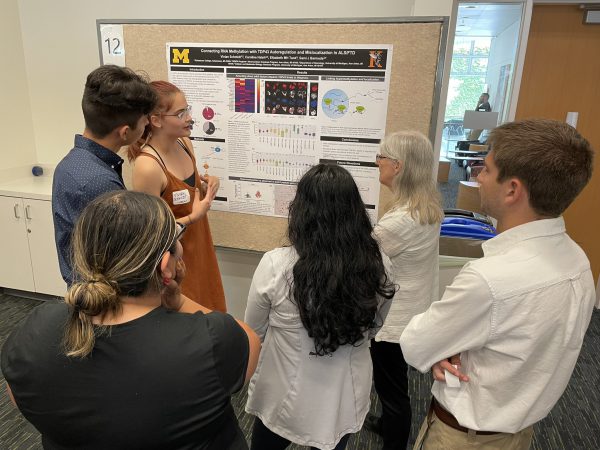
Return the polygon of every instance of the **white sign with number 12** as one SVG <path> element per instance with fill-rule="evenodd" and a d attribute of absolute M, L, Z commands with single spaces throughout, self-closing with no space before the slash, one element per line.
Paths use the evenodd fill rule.
<path fill-rule="evenodd" d="M 125 45 L 123 37 L 123 25 L 103 24 L 100 29 L 101 37 L 101 43 L 102 64 L 113 64 L 121 66 L 125 66 Z"/>

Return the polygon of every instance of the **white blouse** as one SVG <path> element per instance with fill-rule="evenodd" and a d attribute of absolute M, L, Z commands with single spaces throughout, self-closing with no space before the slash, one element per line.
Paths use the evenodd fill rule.
<path fill-rule="evenodd" d="M 374 228 L 374 235 L 379 242 L 383 251 L 391 260 L 392 264 L 393 280 L 398 286 L 398 291 L 393 301 L 388 315 L 383 326 L 375 338 L 376 341 L 382 341 L 398 343 L 401 334 L 412 317 L 427 310 L 431 303 L 439 299 L 439 237 L 441 223 L 421 225 L 418 220 L 414 220 L 406 207 L 398 207 L 387 212 L 379 221 Z"/>
<path fill-rule="evenodd" d="M 322 449 L 332 449 L 345 434 L 359 432 L 370 405 L 370 394 L 372 378 L 372 368 L 369 350 L 369 340 L 377 330 L 365 333 L 365 339 L 355 346 L 344 345 L 328 356 L 314 356 L 314 340 L 309 337 L 300 319 L 297 306 L 290 300 L 288 280 L 297 258 L 297 252 L 291 247 L 273 249 L 264 255 L 255 272 L 250 289 L 245 317 L 245 321 L 257 332 L 263 342 L 258 367 L 249 384 L 246 411 L 260 418 L 266 427 L 277 434 L 293 442 Z M 387 313 L 391 300 L 381 299 L 378 314 L 383 318 Z M 389 273 L 390 262 L 384 255 L 384 264 Z"/>

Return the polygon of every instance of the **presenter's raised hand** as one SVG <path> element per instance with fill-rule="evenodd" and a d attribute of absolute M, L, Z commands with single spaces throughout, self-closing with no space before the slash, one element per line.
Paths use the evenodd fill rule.
<path fill-rule="evenodd" d="M 212 188 L 210 184 L 208 184 L 205 192 L 204 198 L 200 199 L 200 192 L 198 188 L 195 189 L 194 202 L 193 200 L 192 211 L 188 216 L 190 223 L 196 222 L 206 215 L 211 206 L 215 193 Z"/>
<path fill-rule="evenodd" d="M 207 175 L 200 175 L 201 180 L 205 183 L 206 189 L 206 196 L 208 196 L 208 188 L 212 187 L 212 191 L 211 200 L 212 201 L 216 195 L 220 185 L 220 181 L 218 177 Z"/>

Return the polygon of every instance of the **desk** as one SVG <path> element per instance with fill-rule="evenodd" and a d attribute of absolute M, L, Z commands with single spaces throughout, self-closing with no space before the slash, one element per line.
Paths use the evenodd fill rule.
<path fill-rule="evenodd" d="M 487 152 L 487 151 L 466 150 L 461 150 L 453 149 L 455 150 L 450 150 L 447 152 L 455 154 L 457 153 L 471 155 L 478 155 L 483 156 L 488 153 Z"/>
<path fill-rule="evenodd" d="M 450 151 L 451 150 L 455 148 L 459 140 L 461 140 L 464 138 L 461 136 L 457 136 L 455 137 L 442 137 L 441 148 L 444 152 Z"/>
<path fill-rule="evenodd" d="M 454 156 L 448 155 L 447 158 L 448 159 L 460 161 L 484 161 L 485 159 L 485 157 L 470 157 Z"/>
<path fill-rule="evenodd" d="M 459 154 L 466 153 L 468 152 L 466 151 L 458 151 L 454 152 L 448 152 L 447 156 L 447 160 L 448 159 L 459 161 L 484 161 L 485 157 L 486 156 L 462 156 Z M 471 154 L 474 154 L 479 152 L 471 152 Z"/>
<path fill-rule="evenodd" d="M 473 151 L 467 150 L 455 150 L 453 151 L 448 151 L 447 156 L 448 159 L 456 161 L 460 167 L 469 166 L 477 162 L 484 162 L 486 154 L 482 154 L 482 152 Z M 469 179 L 467 174 L 467 180 Z"/>
<path fill-rule="evenodd" d="M 459 156 L 463 153 L 471 154 L 472 155 L 480 152 L 468 151 L 455 151 L 448 154 L 447 159 L 453 160 L 457 162 L 460 167 L 465 167 L 465 180 L 468 181 L 472 178 L 476 178 L 479 172 L 473 170 L 474 167 L 479 168 L 484 166 L 481 164 L 485 159 L 485 155 L 475 156 Z M 458 153 L 459 155 L 455 155 Z"/>

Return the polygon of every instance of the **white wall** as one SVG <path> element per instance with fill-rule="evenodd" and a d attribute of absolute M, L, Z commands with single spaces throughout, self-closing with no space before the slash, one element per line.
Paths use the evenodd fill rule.
<path fill-rule="evenodd" d="M 414 0 L 414 5 L 412 11 L 412 16 L 450 16 L 452 9 L 453 0 Z"/>
<path fill-rule="evenodd" d="M 0 133 L 2 137 L 2 164 L 1 169 L 8 169 L 14 167 L 33 164 L 36 160 L 34 141 L 34 132 L 31 114 L 30 99 L 27 84 L 27 78 L 17 0 L 3 0 L 0 18 L 0 58 L 3 67 L 0 71 Z"/>
<path fill-rule="evenodd" d="M 332 0 L 325 2 L 318 0 L 305 0 L 300 7 L 290 7 L 284 2 L 272 0 L 258 0 L 254 2 L 230 1 L 212 2 L 208 8 L 205 2 L 176 0 L 168 2 L 160 2 L 109 0 L 100 1 L 80 0 L 60 0 L 49 2 L 34 0 L 19 0 L 20 16 L 33 120 L 33 129 L 38 161 L 42 163 L 57 163 L 72 145 L 73 135 L 83 129 L 80 102 L 86 75 L 99 64 L 99 58 L 95 19 L 236 19 L 285 18 L 392 17 L 411 16 L 413 1 L 381 0 L 366 2 L 362 0 Z"/>
<path fill-rule="evenodd" d="M 228 312 L 235 317 L 243 320 L 249 290 L 253 274 L 262 257 L 262 254 L 238 250 L 226 249 L 217 249 L 217 256 L 226 298 Z"/>
<path fill-rule="evenodd" d="M 11 114 L 7 123 L 3 121 L 4 136 L 15 137 L 10 147 L 24 148 L 18 155 L 4 153 L 2 166 L 29 164 L 35 161 L 45 164 L 56 164 L 72 146 L 74 134 L 82 131 L 84 126 L 80 104 L 86 75 L 99 65 L 96 19 L 238 19 L 365 18 L 374 17 L 443 16 L 451 13 L 452 0 L 379 0 L 368 2 L 361 0 L 306 0 L 294 7 L 284 2 L 273 0 L 258 0 L 252 3 L 239 0 L 225 0 L 208 5 L 204 2 L 177 0 L 162 2 L 107 0 L 101 2 L 88 0 L 58 0 L 51 2 L 35 0 L 3 0 L 10 3 L 8 11 L 0 16 L 1 34 L 5 42 L 18 42 L 12 49 L 2 48 L 3 61 L 11 61 L 0 75 L 0 80 L 20 80 L 11 93 L 2 93 L 3 104 L 10 105 L 18 103 L 17 114 Z M 253 272 L 261 256 L 234 250 L 217 250 L 229 310 L 237 318 L 243 317 L 247 294 Z M 4 94 L 10 96 L 4 103 Z"/>
<path fill-rule="evenodd" d="M 486 79 L 486 83 L 489 85 L 490 101 L 493 111 L 500 111 L 499 99 L 495 98 L 498 87 L 501 67 L 507 64 L 511 64 L 511 77 L 509 80 L 508 90 L 505 98 L 509 98 L 510 88 L 512 78 L 515 70 L 515 58 L 519 36 L 520 26 L 520 20 L 518 20 L 492 39 Z M 508 114 L 507 108 L 504 108 L 504 115 Z"/>

